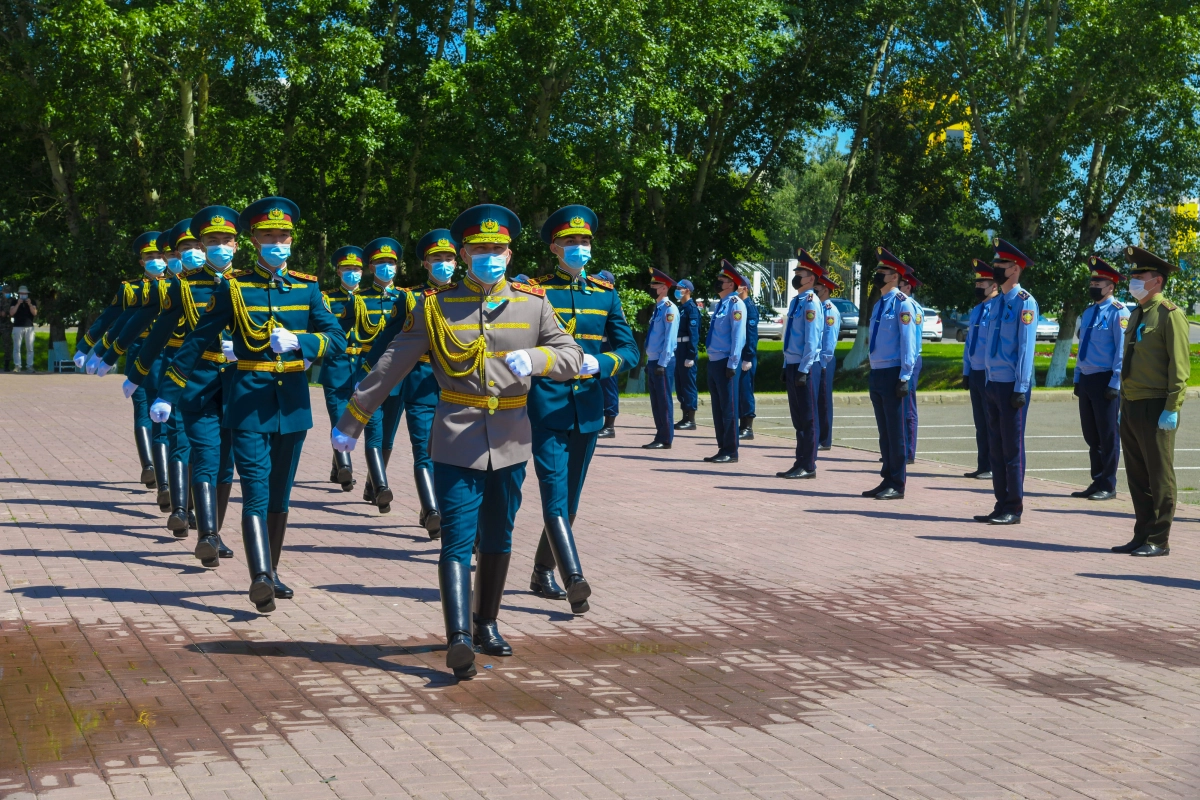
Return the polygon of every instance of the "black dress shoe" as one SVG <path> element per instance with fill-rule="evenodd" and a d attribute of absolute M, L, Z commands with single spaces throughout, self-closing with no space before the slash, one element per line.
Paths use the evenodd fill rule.
<path fill-rule="evenodd" d="M 690 420 L 685 420 L 677 423 L 673 426 L 675 430 L 686 431 L 692 431 L 697 429 L 697 426 L 695 422 Z"/>
<path fill-rule="evenodd" d="M 671 445 L 663 442 L 654 441 L 647 444 L 641 445 L 642 449 L 671 449 Z"/>
<path fill-rule="evenodd" d="M 1074 498 L 1087 498 L 1097 490 L 1090 486 L 1083 490 L 1071 492 L 1070 496 Z"/>
<path fill-rule="evenodd" d="M 865 491 L 860 494 L 864 497 L 874 497 L 885 489 L 889 487 L 882 483 L 873 489 Z"/>
<path fill-rule="evenodd" d="M 1141 546 L 1136 539 L 1129 542 L 1124 545 L 1111 547 L 1111 552 L 1121 554 L 1129 554 L 1136 550 Z"/>
<path fill-rule="evenodd" d="M 615 438 L 615 429 L 611 427 L 604 427 L 597 433 L 597 438 L 602 439 L 608 439 Z"/>
<path fill-rule="evenodd" d="M 915 459 L 907 459 L 906 462 L 907 465 L 914 465 L 915 463 Z"/>
<path fill-rule="evenodd" d="M 744 428 L 739 430 L 738 436 L 739 440 L 754 440 L 754 435 L 753 430 L 749 428 Z"/>
<path fill-rule="evenodd" d="M 1116 492 L 1114 491 L 1099 490 L 1087 496 L 1087 500 L 1098 501 L 1102 501 L 1114 499 L 1116 496 Z"/>
<path fill-rule="evenodd" d="M 1149 557 L 1168 556 L 1170 551 L 1169 545 L 1163 545 L 1161 546 L 1149 543 L 1146 543 L 1131 552 L 1130 555 L 1137 557 Z"/>
<path fill-rule="evenodd" d="M 816 472 L 806 470 L 800 467 L 794 467 L 785 472 L 776 472 L 776 477 L 787 479 L 808 479 L 816 477 Z"/>
<path fill-rule="evenodd" d="M 276 611 L 274 586 L 269 575 L 260 572 L 253 580 L 248 593 L 250 601 L 255 605 L 257 611 L 264 614 Z"/>
<path fill-rule="evenodd" d="M 274 592 L 274 597 L 277 599 L 293 599 L 294 593 L 292 589 L 282 582 L 276 573 L 273 580 Z"/>
<path fill-rule="evenodd" d="M 1008 512 L 993 515 L 989 522 L 994 525 L 1009 525 L 1020 524 L 1021 519 L 1019 515 Z"/>
<path fill-rule="evenodd" d="M 738 463 L 738 456 L 727 454 L 719 454 L 709 459 L 705 459 L 711 463 Z"/>
<path fill-rule="evenodd" d="M 904 499 L 904 492 L 889 487 L 884 489 L 875 495 L 874 498 L 878 500 L 895 500 Z"/>
<path fill-rule="evenodd" d="M 588 600 L 591 594 L 590 586 L 582 576 L 572 576 L 569 580 L 566 593 L 572 609 L 572 613 L 578 615 L 586 613 L 590 608 Z"/>
<path fill-rule="evenodd" d="M 831 450 L 831 446 L 829 445 L 819 445 L 818 448 L 819 451 L 827 451 Z"/>
<path fill-rule="evenodd" d="M 990 470 L 988 471 L 984 471 L 977 474 L 976 478 L 980 480 L 990 480 L 993 478 L 993 474 Z"/>
<path fill-rule="evenodd" d="M 975 515 L 972 519 L 976 522 L 987 524 L 990 524 L 994 516 L 994 512 L 993 514 L 981 515 Z"/>
<path fill-rule="evenodd" d="M 493 656 L 512 656 L 512 648 L 501 635 L 498 629 L 498 624 L 496 620 L 480 620 L 476 618 L 474 622 L 474 644 L 480 652 Z"/>
<path fill-rule="evenodd" d="M 194 550 L 195 557 L 201 561 L 202 566 L 208 569 L 216 569 L 219 565 L 218 541 L 215 534 L 211 534 L 200 537 Z"/>
<path fill-rule="evenodd" d="M 990 472 L 987 470 L 975 470 L 975 471 L 964 473 L 962 477 L 971 478 L 978 478 L 984 474 L 988 474 L 990 477 Z"/>
<path fill-rule="evenodd" d="M 530 582 L 530 590 L 534 595 L 545 599 L 558 600 L 567 600 L 567 592 L 557 584 L 553 567 L 548 569 L 535 566 Z"/>

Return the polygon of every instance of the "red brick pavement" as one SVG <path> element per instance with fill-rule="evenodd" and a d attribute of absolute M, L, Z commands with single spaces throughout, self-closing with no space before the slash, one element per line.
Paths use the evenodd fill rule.
<path fill-rule="evenodd" d="M 790 442 L 763 437 L 743 449 L 741 464 L 713 468 L 698 459 L 715 451 L 707 430 L 681 436 L 672 451 L 643 452 L 649 421 L 622 415 L 618 438 L 598 448 L 576 531 L 595 597 L 585 618 L 523 592 L 540 523 L 532 468 L 501 623 L 517 654 L 509 659 L 480 658 L 480 678 L 456 686 L 444 670 L 434 544 L 417 528 L 408 457 L 399 448 L 391 466 L 398 497 L 387 517 L 328 483 L 328 426 L 319 418 L 302 458 L 282 572 L 298 593 L 270 616 L 257 616 L 248 601 L 234 504 L 225 533 L 239 557 L 208 573 L 166 530 L 151 494 L 138 484 L 130 414 L 116 378 L 3 376 L 0 390 L 0 796 L 123 797 L 706 798 L 1191 798 L 1200 796 L 1200 580 L 1191 507 L 1177 526 L 1173 556 L 1146 561 L 1110 555 L 1106 547 L 1129 538 L 1128 506 L 1073 501 L 1058 484 L 1030 480 L 1029 508 L 1020 527 L 992 528 L 965 521 L 991 505 L 987 489 L 925 462 L 912 469 L 907 500 L 885 504 L 857 496 L 876 483 L 874 455 L 839 448 L 822 456 L 818 480 L 787 484 L 770 476 L 790 464 Z"/>

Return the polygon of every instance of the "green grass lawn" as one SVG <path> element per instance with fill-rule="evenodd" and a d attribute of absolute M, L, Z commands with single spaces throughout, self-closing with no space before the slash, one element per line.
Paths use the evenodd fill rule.
<path fill-rule="evenodd" d="M 34 369 L 40 371 L 46 371 L 48 367 L 49 335 L 48 332 L 39 332 L 35 334 L 34 351 Z M 76 335 L 74 331 L 67 331 L 66 338 L 71 354 L 75 352 L 74 348 Z M 22 360 L 24 360 L 24 353 L 22 353 Z"/>

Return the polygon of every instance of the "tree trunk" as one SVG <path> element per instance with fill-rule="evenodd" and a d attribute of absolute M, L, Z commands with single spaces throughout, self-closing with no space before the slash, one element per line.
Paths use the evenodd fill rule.
<path fill-rule="evenodd" d="M 189 78 L 180 76 L 179 80 L 180 90 L 180 109 L 184 138 L 183 162 L 182 167 L 184 184 L 190 188 L 195 157 L 195 130 L 193 85 Z"/>
<path fill-rule="evenodd" d="M 53 184 L 65 209 L 67 226 L 73 237 L 78 237 L 82 228 L 82 221 L 79 206 L 71 185 L 64 171 L 59 149 L 47 130 L 43 127 L 39 132 L 43 143 L 50 169 Z"/>
<path fill-rule="evenodd" d="M 1067 301 L 1059 318 L 1060 329 L 1051 358 L 1050 366 L 1046 377 L 1045 386 L 1050 387 L 1063 386 L 1067 381 L 1067 364 L 1073 344 L 1075 326 L 1079 315 L 1072 302 Z"/>

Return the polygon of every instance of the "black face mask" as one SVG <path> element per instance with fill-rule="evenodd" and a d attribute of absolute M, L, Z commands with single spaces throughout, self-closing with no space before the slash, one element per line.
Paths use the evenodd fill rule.
<path fill-rule="evenodd" d="M 878 288 L 882 288 L 886 283 L 886 279 L 883 273 L 879 272 L 875 272 L 873 279 L 874 286 Z"/>
<path fill-rule="evenodd" d="M 987 292 L 984 288 L 980 287 L 975 287 L 974 291 L 976 299 L 982 301 L 986 296 Z"/>
<path fill-rule="evenodd" d="M 1099 287 L 1093 287 L 1091 285 L 1088 289 L 1088 294 L 1092 301 L 1097 302 L 1103 299 L 1103 290 Z"/>
<path fill-rule="evenodd" d="M 997 266 L 993 266 L 993 276 L 995 281 L 998 286 L 1003 284 L 1007 277 L 1007 271 L 1003 268 Z"/>
<path fill-rule="evenodd" d="M 794 276 L 791 280 L 791 284 L 792 288 L 800 292 L 803 282 L 802 278 L 799 276 Z"/>

